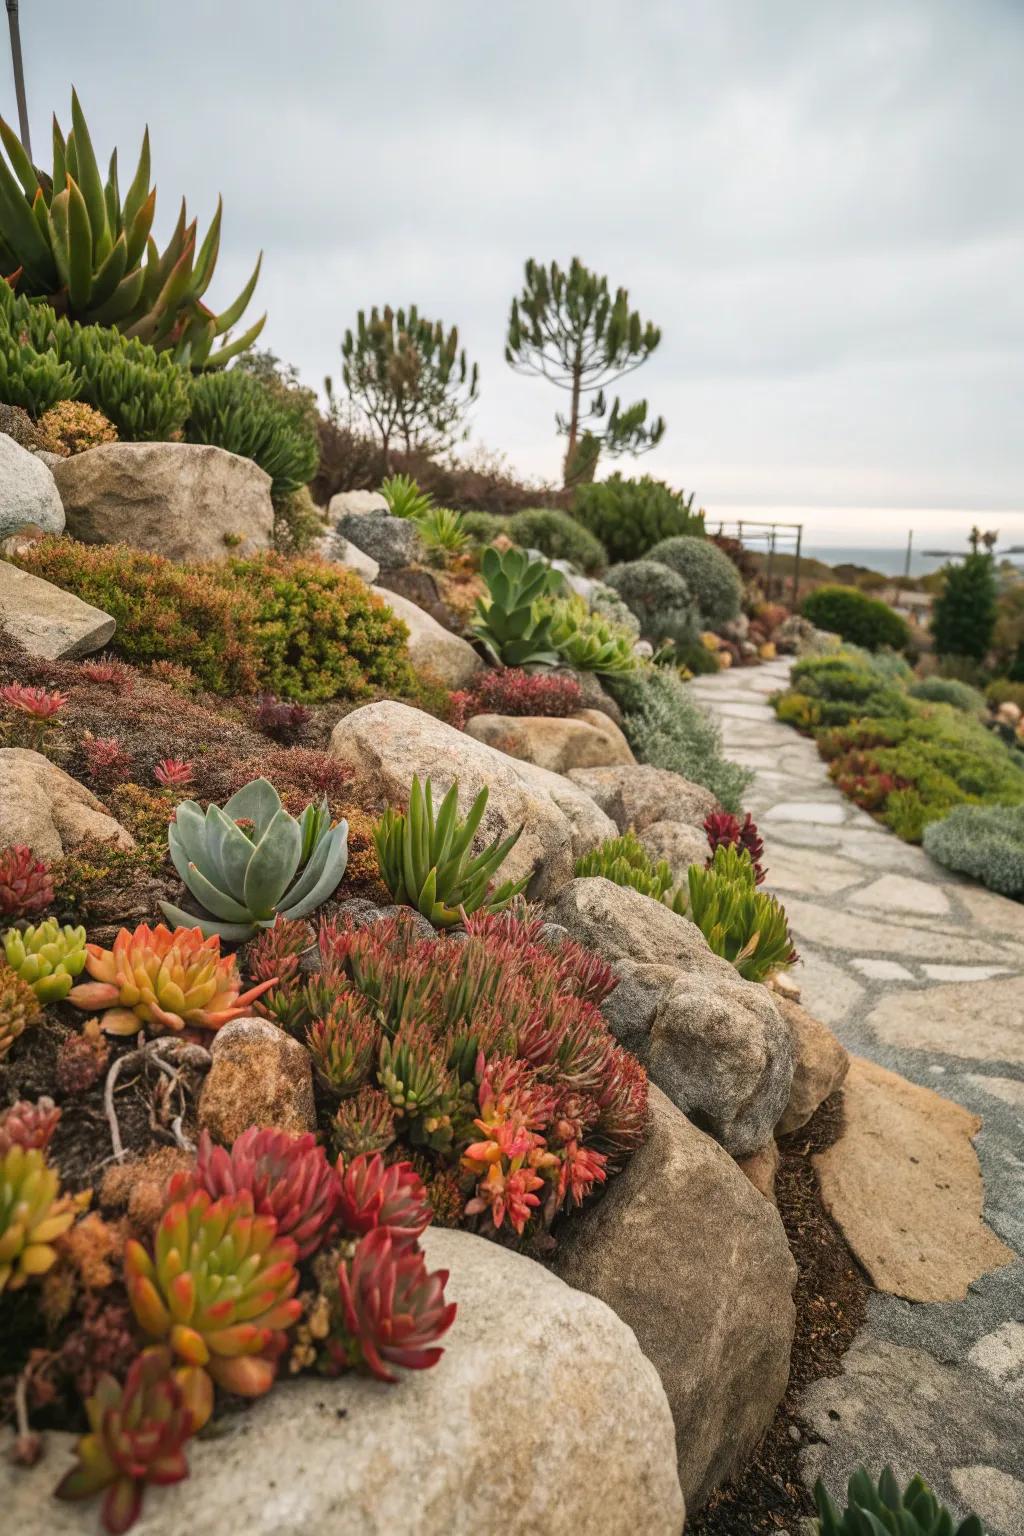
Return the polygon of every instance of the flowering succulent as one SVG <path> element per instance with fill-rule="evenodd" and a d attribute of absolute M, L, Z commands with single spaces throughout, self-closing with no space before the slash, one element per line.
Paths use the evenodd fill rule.
<path fill-rule="evenodd" d="M 31 985 L 10 968 L 0 962 L 0 1062 L 25 1029 L 39 1022 L 43 1015 L 37 996 Z"/>
<path fill-rule="evenodd" d="M 15 844 L 0 853 L 0 915 L 9 919 L 19 919 L 45 909 L 54 900 L 54 891 L 49 869 L 46 863 L 36 858 L 27 844 Z"/>
<path fill-rule="evenodd" d="M 159 761 L 153 771 L 155 781 L 163 787 L 183 787 L 191 783 L 193 779 L 193 768 L 190 762 L 170 757 Z"/>
<path fill-rule="evenodd" d="M 194 1179 L 214 1199 L 249 1192 L 257 1215 L 275 1218 L 279 1237 L 289 1237 L 296 1243 L 300 1262 L 315 1253 L 322 1245 L 333 1220 L 339 1200 L 339 1178 L 312 1134 L 292 1135 L 286 1132 L 252 1127 L 235 1140 L 230 1150 L 214 1146 L 206 1130 L 201 1134 Z"/>
<path fill-rule="evenodd" d="M 58 1175 L 48 1166 L 43 1151 L 13 1143 L 0 1156 L 0 1295 L 7 1289 L 16 1290 L 24 1286 L 30 1277 L 43 1274 L 54 1264 L 57 1255 L 52 1243 L 72 1226 L 80 1201 L 61 1195 Z"/>
<path fill-rule="evenodd" d="M 74 978 L 80 974 L 86 963 L 86 932 L 84 927 L 60 926 L 55 919 L 49 919 L 40 924 L 22 929 L 10 928 L 4 933 L 2 941 L 7 963 L 24 981 L 28 982 L 40 1002 L 49 1003 L 64 999 L 70 993 Z"/>
<path fill-rule="evenodd" d="M 377 1054 L 380 1030 L 370 1006 L 364 998 L 355 993 L 347 992 L 332 999 L 327 1011 L 314 1019 L 307 1032 L 306 1041 L 319 1080 L 329 1092 L 341 1097 L 354 1093 L 367 1081 Z"/>
<path fill-rule="evenodd" d="M 422 1179 L 407 1160 L 385 1166 L 381 1155 L 371 1157 L 357 1157 L 346 1168 L 339 1158 L 340 1194 L 338 1212 L 343 1229 L 349 1234 L 361 1236 L 378 1227 L 389 1229 L 396 1249 L 415 1244 L 430 1222 L 431 1214 Z"/>
<path fill-rule="evenodd" d="M 387 1093 L 376 1087 L 366 1085 L 350 1098 L 343 1101 L 336 1112 L 330 1131 L 333 1146 L 343 1160 L 352 1160 L 361 1155 L 384 1151 L 394 1142 L 396 1135 L 396 1117 Z"/>
<path fill-rule="evenodd" d="M 33 687 L 16 682 L 0 687 L 0 701 L 16 711 L 27 716 L 36 721 L 46 721 L 55 717 L 68 701 L 69 696 L 57 690 L 49 692 L 42 687 Z"/>
<path fill-rule="evenodd" d="M 16 1144 L 27 1150 L 46 1151 L 60 1118 L 62 1112 L 49 1097 L 42 1097 L 34 1103 L 30 1101 L 19 1101 L 5 1111 L 0 1112 L 0 1156 Z"/>
<path fill-rule="evenodd" d="M 244 1015 L 248 1007 L 274 983 L 268 980 L 243 993 L 234 956 L 220 956 L 220 939 L 217 934 L 205 939 L 199 927 L 176 929 L 173 933 L 161 923 L 153 929 L 142 923 L 133 932 L 121 928 L 110 951 L 91 943 L 86 948 L 85 963 L 92 981 L 77 985 L 69 994 L 69 1002 L 84 1010 L 105 1009 L 101 1025 L 108 1034 L 136 1034 L 145 1023 L 157 1033 L 165 1031 L 179 1032 L 188 1027 L 216 1030 L 232 1019 Z"/>
<path fill-rule="evenodd" d="M 425 1257 L 416 1245 L 398 1244 L 387 1227 L 377 1227 L 361 1238 L 351 1259 L 342 1259 L 337 1269 L 341 1315 L 338 1330 L 328 1343 L 334 1368 L 363 1367 L 380 1380 L 391 1383 L 398 1380 L 390 1366 L 424 1370 L 436 1364 L 444 1350 L 434 1346 L 455 1320 L 456 1306 L 443 1300 L 448 1271 L 427 1272 Z"/>
<path fill-rule="evenodd" d="M 756 885 L 762 884 L 766 873 L 760 861 L 764 850 L 764 845 L 750 812 L 746 813 L 742 825 L 736 816 L 727 812 L 711 812 L 704 821 L 703 828 L 707 837 L 710 851 L 707 861 L 708 868 L 712 864 L 714 853 L 720 845 L 735 845 L 746 850 L 749 854 L 754 868 Z"/>
<path fill-rule="evenodd" d="M 104 1491 L 101 1513 L 106 1530 L 113 1536 L 126 1532 L 140 1515 L 146 1485 L 171 1485 L 189 1474 L 183 1447 L 194 1428 L 180 1385 L 173 1374 L 171 1350 L 154 1346 L 142 1352 L 129 1369 L 123 1385 L 109 1374 L 102 1376 L 85 1406 L 90 1429 L 76 1444 L 77 1465 L 66 1474 L 55 1492 L 59 1499 L 77 1501 Z"/>
<path fill-rule="evenodd" d="M 278 1235 L 274 1217 L 254 1214 L 252 1195 L 247 1191 L 213 1201 L 205 1189 L 190 1189 L 189 1175 L 172 1177 L 168 1192 L 170 1202 L 156 1230 L 153 1256 L 133 1238 L 125 1246 L 125 1280 L 131 1306 L 143 1331 L 153 1339 L 166 1340 L 179 1363 L 178 1377 L 198 1428 L 212 1412 L 212 1383 L 244 1396 L 261 1396 L 273 1384 L 277 1360 L 285 1344 L 284 1331 L 300 1316 L 300 1304 L 292 1299 L 298 1286 L 296 1242 Z"/>

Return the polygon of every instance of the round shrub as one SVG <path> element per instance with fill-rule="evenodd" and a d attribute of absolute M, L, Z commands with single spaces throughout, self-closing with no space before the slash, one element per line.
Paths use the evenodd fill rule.
<path fill-rule="evenodd" d="M 699 613 L 707 626 L 716 628 L 739 616 L 742 585 L 739 573 L 727 556 L 710 541 L 695 536 L 680 536 L 665 539 L 650 549 L 648 559 L 664 564 L 684 579 Z"/>
<path fill-rule="evenodd" d="M 703 536 L 703 517 L 692 512 L 693 496 L 686 498 L 663 483 L 647 476 L 639 479 L 626 479 L 617 473 L 604 481 L 579 486 L 575 492 L 572 511 L 576 519 L 601 541 L 610 559 L 619 562 L 631 561 L 642 557 L 659 541 L 679 535 Z"/>
<path fill-rule="evenodd" d="M 503 530 L 521 547 L 535 548 L 549 558 L 567 560 L 584 572 L 591 574 L 607 566 L 607 553 L 599 538 L 568 514 L 557 509 L 537 508 L 522 510 L 508 519 Z"/>
<path fill-rule="evenodd" d="M 944 820 L 932 822 L 923 829 L 923 847 L 934 859 L 949 869 L 972 876 L 1002 895 L 1024 900 L 1024 805 L 1008 806 L 986 806 L 966 805 L 957 807 Z"/>
<path fill-rule="evenodd" d="M 306 485 L 316 472 L 318 461 L 318 437 L 308 422 L 295 410 L 279 402 L 257 378 L 237 368 L 203 373 L 192 379 L 190 412 L 185 433 L 190 442 L 213 445 L 254 460 L 272 479 L 271 493 L 276 501 Z"/>
<path fill-rule="evenodd" d="M 37 425 L 39 435 L 46 449 L 62 456 L 70 456 L 96 446 L 118 440 L 117 430 L 103 414 L 81 400 L 65 400 L 57 403 L 41 416 Z"/>
<path fill-rule="evenodd" d="M 656 644 L 667 639 L 683 646 L 696 637 L 697 626 L 695 608 L 688 586 L 683 577 L 666 565 L 652 560 L 639 560 L 615 566 L 607 574 L 607 583 L 616 591 L 639 622 L 642 635 Z"/>
<path fill-rule="evenodd" d="M 909 642 L 910 632 L 906 622 L 885 603 L 851 587 L 837 586 L 823 586 L 808 596 L 802 606 L 802 614 L 818 628 L 837 633 L 844 639 L 872 651 L 887 646 L 895 650 L 903 650 Z"/>
<path fill-rule="evenodd" d="M 485 512 L 471 510 L 462 512 L 462 527 L 474 543 L 484 545 L 489 544 L 500 535 L 509 535 L 509 518 Z"/>
<path fill-rule="evenodd" d="M 914 681 L 909 688 L 911 696 L 929 702 L 947 704 L 964 713 L 978 715 L 985 713 L 986 707 L 985 697 L 980 691 L 957 679 L 935 676 Z"/>

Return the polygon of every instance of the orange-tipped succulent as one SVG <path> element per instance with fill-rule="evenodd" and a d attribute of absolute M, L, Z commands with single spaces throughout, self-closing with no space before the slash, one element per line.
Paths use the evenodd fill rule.
<path fill-rule="evenodd" d="M 234 956 L 221 956 L 219 935 L 204 939 L 200 929 L 178 928 L 172 933 L 163 923 L 151 928 L 141 923 L 133 932 L 121 928 L 110 951 L 94 944 L 87 945 L 86 969 L 93 980 L 73 987 L 67 1000 L 84 1010 L 105 1009 L 101 1024 L 107 1034 L 134 1035 L 146 1024 L 154 1034 L 196 1028 L 214 1031 L 232 1019 L 244 1015 L 253 1002 L 275 982 L 265 981 L 243 993 Z"/>
<path fill-rule="evenodd" d="M 311 1133 L 295 1135 L 282 1131 L 252 1127 L 235 1140 L 230 1150 L 215 1146 L 204 1129 L 199 1142 L 195 1180 L 214 1199 L 247 1191 L 252 1195 L 256 1213 L 276 1219 L 278 1233 L 295 1241 L 300 1261 L 311 1256 L 323 1245 L 334 1219 L 340 1192 L 338 1175 Z"/>
<path fill-rule="evenodd" d="M 301 1304 L 293 1298 L 298 1285 L 297 1246 L 290 1238 L 278 1236 L 275 1218 L 254 1215 L 252 1195 L 246 1191 L 214 1201 L 204 1189 L 192 1189 L 188 1174 L 170 1180 L 169 1204 L 156 1231 L 153 1256 L 138 1242 L 130 1239 L 125 1246 L 125 1279 L 131 1306 L 146 1335 L 167 1343 L 177 1360 L 177 1376 L 197 1425 L 205 1423 L 212 1409 L 213 1383 L 242 1396 L 259 1397 L 271 1387 L 287 1330 L 300 1316 Z"/>
<path fill-rule="evenodd" d="M 0 1157 L 0 1296 L 5 1289 L 16 1290 L 24 1286 L 30 1277 L 43 1274 L 51 1268 L 57 1256 L 53 1243 L 71 1227 L 83 1199 L 61 1196 L 58 1175 L 48 1166 L 43 1151 L 12 1143 Z"/>
<path fill-rule="evenodd" d="M 145 1350 L 130 1367 L 123 1385 L 108 1374 L 101 1377 L 85 1408 L 91 1430 L 76 1443 L 77 1465 L 66 1474 L 55 1492 L 63 1500 L 82 1500 L 104 1491 L 101 1513 L 106 1530 L 113 1536 L 126 1532 L 140 1514 L 146 1485 L 171 1485 L 189 1475 L 183 1446 L 193 1431 L 193 1423 L 180 1386 L 173 1373 L 171 1352 L 166 1348 L 156 1347 Z"/>

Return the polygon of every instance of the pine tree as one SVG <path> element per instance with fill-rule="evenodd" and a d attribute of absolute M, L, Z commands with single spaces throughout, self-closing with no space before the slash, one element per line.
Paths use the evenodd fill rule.
<path fill-rule="evenodd" d="M 517 371 L 546 378 L 571 394 L 568 416 L 556 415 L 558 431 L 568 439 L 565 460 L 565 484 L 592 478 L 599 454 L 640 453 L 654 446 L 664 434 L 666 424 L 661 416 L 648 425 L 646 400 L 623 409 L 617 397 L 609 408 L 604 389 L 642 365 L 658 346 L 662 332 L 629 307 L 628 290 L 620 287 L 612 297 L 607 277 L 591 272 L 574 256 L 567 274 L 552 261 L 549 267 L 527 260 L 523 293 L 512 301 L 505 352 L 506 360 Z"/>
<path fill-rule="evenodd" d="M 994 559 L 988 546 L 983 553 L 978 549 L 979 538 L 972 537 L 972 551 L 960 564 L 947 568 L 945 585 L 934 605 L 931 628 L 939 656 L 959 656 L 981 661 L 990 648 L 996 616 L 997 590 Z"/>

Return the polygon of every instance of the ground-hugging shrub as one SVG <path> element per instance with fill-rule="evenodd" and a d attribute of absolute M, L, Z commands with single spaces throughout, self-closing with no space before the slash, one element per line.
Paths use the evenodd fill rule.
<path fill-rule="evenodd" d="M 607 584 L 614 589 L 639 622 L 641 635 L 656 644 L 671 640 L 679 648 L 697 639 L 698 618 L 690 591 L 684 578 L 664 564 L 651 560 L 643 559 L 611 567 L 606 576 Z"/>
<path fill-rule="evenodd" d="M 978 716 L 984 714 L 986 706 L 985 696 L 977 689 L 956 679 L 934 676 L 912 681 L 908 691 L 912 697 L 929 702 L 948 704 L 962 713 Z"/>
<path fill-rule="evenodd" d="M 38 423 L 39 436 L 47 450 L 65 456 L 73 455 L 104 443 L 118 441 L 117 430 L 107 418 L 83 401 L 60 401 L 43 414 Z"/>
<path fill-rule="evenodd" d="M 1005 678 L 998 678 L 989 683 L 985 689 L 985 698 L 991 707 L 996 708 L 1003 703 L 1013 703 L 1024 711 L 1024 683 Z"/>
<path fill-rule="evenodd" d="M 588 528 L 565 512 L 552 508 L 535 508 L 522 510 L 506 520 L 503 531 L 516 543 L 524 548 L 535 548 L 550 559 L 560 559 L 568 561 L 585 573 L 592 574 L 604 568 L 609 560 L 603 544 Z"/>
<path fill-rule="evenodd" d="M 630 675 L 609 678 L 608 686 L 623 712 L 623 729 L 638 761 L 667 769 L 710 789 L 727 811 L 740 812 L 742 796 L 753 777 L 752 772 L 723 758 L 718 726 L 701 708 L 677 672 L 671 668 L 649 667 Z"/>
<path fill-rule="evenodd" d="M 991 554 L 974 550 L 958 565 L 946 568 L 944 585 L 933 606 L 931 625 L 936 650 L 940 656 L 969 658 L 980 662 L 990 647 L 997 615 L 997 588 L 994 559 Z"/>
<path fill-rule="evenodd" d="M 643 557 L 659 541 L 679 535 L 703 536 L 703 515 L 693 512 L 693 494 L 688 498 L 649 476 L 629 480 L 617 472 L 604 481 L 578 486 L 574 494 L 572 510 L 574 517 L 602 543 L 610 560 L 617 562 L 633 561 Z"/>
<path fill-rule="evenodd" d="M 946 818 L 932 822 L 924 828 L 922 841 L 926 852 L 947 868 L 970 875 L 1004 896 L 1024 901 L 1024 803 L 1011 806 L 987 806 L 965 805 L 954 808 Z"/>
<path fill-rule="evenodd" d="M 466 690 L 452 693 L 450 721 L 461 729 L 472 715 L 487 713 L 518 716 L 568 717 L 582 707 L 582 695 L 579 683 L 573 677 L 562 674 L 529 673 L 517 668 L 499 668 L 478 673 Z"/>
<path fill-rule="evenodd" d="M 662 540 L 648 551 L 648 558 L 666 565 L 685 581 L 698 611 L 707 627 L 714 629 L 736 618 L 739 614 L 742 595 L 742 582 L 738 571 L 726 555 L 712 542 L 700 537 L 683 535 Z"/>
<path fill-rule="evenodd" d="M 805 599 L 801 611 L 804 617 L 821 629 L 839 634 L 843 640 L 874 651 L 883 646 L 902 651 L 910 640 L 909 626 L 889 605 L 854 588 L 836 585 L 820 587 Z"/>
<path fill-rule="evenodd" d="M 292 494 L 313 479 L 318 463 L 317 435 L 301 416 L 281 404 L 255 377 L 238 368 L 223 371 L 207 372 L 192 378 L 186 436 L 190 442 L 213 445 L 254 460 L 271 478 L 271 495 L 276 499 Z"/>
<path fill-rule="evenodd" d="M 843 652 L 804 658 L 795 665 L 790 674 L 791 692 L 814 699 L 812 725 L 830 726 L 844 724 L 867 717 L 909 717 L 913 707 L 900 685 L 890 681 L 886 663 L 876 664 L 866 653 Z M 789 694 L 785 692 L 776 702 L 776 710 L 784 707 Z"/>
<path fill-rule="evenodd" d="M 501 536 L 508 536 L 509 518 L 489 513 L 469 510 L 462 512 L 462 527 L 472 542 L 481 545 L 488 545 Z"/>

